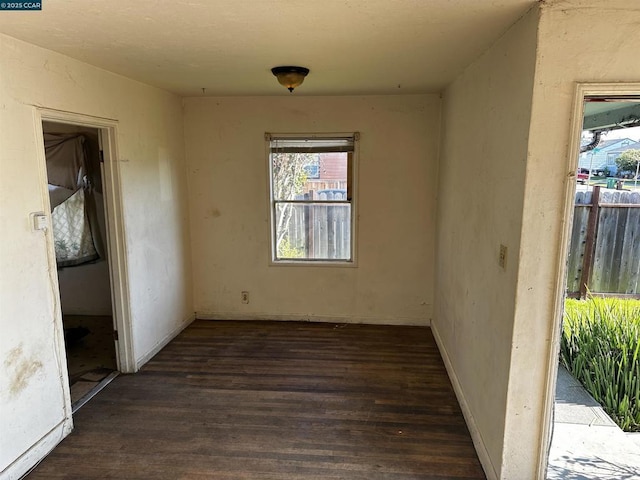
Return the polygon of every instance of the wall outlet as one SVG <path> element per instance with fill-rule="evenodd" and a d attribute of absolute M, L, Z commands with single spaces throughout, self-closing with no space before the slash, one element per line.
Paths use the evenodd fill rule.
<path fill-rule="evenodd" d="M 241 302 L 244 304 L 248 304 L 249 302 L 249 292 L 247 291 L 242 291 L 241 294 Z"/>
<path fill-rule="evenodd" d="M 500 267 L 506 270 L 507 252 L 507 248 L 506 246 L 501 244 L 500 246 L 498 262 Z"/>

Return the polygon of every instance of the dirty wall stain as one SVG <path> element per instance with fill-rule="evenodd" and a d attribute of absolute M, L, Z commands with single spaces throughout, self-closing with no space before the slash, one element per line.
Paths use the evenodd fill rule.
<path fill-rule="evenodd" d="M 43 364 L 35 358 L 26 358 L 23 350 L 22 343 L 19 346 L 11 350 L 4 362 L 5 369 L 9 377 L 9 393 L 14 396 L 16 395 L 26 387 L 30 380 L 37 372 L 43 368 Z"/>

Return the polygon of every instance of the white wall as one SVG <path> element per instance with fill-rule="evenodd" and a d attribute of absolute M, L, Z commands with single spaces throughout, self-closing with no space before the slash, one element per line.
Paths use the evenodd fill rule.
<path fill-rule="evenodd" d="M 112 307 L 109 270 L 106 259 L 101 261 L 58 270 L 61 309 L 64 315 L 86 315 L 111 316 L 113 312 Z M 100 194 L 94 194 L 96 198 Z M 102 204 L 98 203 L 98 209 Z"/>
<path fill-rule="evenodd" d="M 301 97 L 285 93 L 278 97 L 189 98 L 185 100 L 185 135 L 188 163 L 196 313 L 199 317 L 244 319 L 259 318 L 292 320 L 301 319 L 400 324 L 428 324 L 432 314 L 437 151 L 439 131 L 439 98 L 435 95 L 344 97 Z M 357 268 L 337 267 L 270 266 L 267 163 L 264 138 L 265 132 L 348 132 L 361 131 L 359 167 L 358 220 L 358 264 Z M 250 292 L 250 304 L 242 305 L 240 296 L 243 289 Z"/>
<path fill-rule="evenodd" d="M 535 454 L 523 451 L 519 462 L 524 476 L 515 476 L 503 463 L 503 451 L 512 448 L 504 442 L 505 417 L 510 414 L 507 410 L 515 301 L 518 270 L 524 186 L 536 51 L 537 12 L 532 11 L 520 20 L 486 52 L 465 70 L 445 92 L 443 104 L 443 129 L 438 188 L 437 263 L 435 290 L 436 306 L 432 325 L 488 478 L 531 478 L 531 463 L 535 461 Z M 498 258 L 501 243 L 507 247 L 506 270 L 499 267 Z M 522 431 L 521 436 L 526 439 L 530 432 Z"/>
<path fill-rule="evenodd" d="M 552 334 L 558 327 L 555 312 L 555 298 L 557 293 L 556 280 L 563 275 L 564 258 L 559 257 L 564 215 L 565 187 L 573 188 L 574 179 L 568 175 L 575 170 L 577 159 L 569 158 L 572 109 L 576 82 L 635 82 L 640 96 L 640 67 L 638 46 L 640 42 L 640 4 L 634 0 L 571 0 L 542 5 L 538 39 L 538 60 L 535 79 L 523 208 L 520 261 L 516 299 L 508 410 L 514 413 L 508 416 L 505 440 L 504 467 L 512 476 L 504 478 L 532 478 L 517 474 L 521 459 L 521 449 L 529 447 L 529 437 L 523 444 L 522 432 L 531 430 L 530 426 L 542 423 L 546 389 L 547 377 L 557 359 L 550 356 Z"/>
<path fill-rule="evenodd" d="M 155 348 L 190 320 L 192 309 L 182 114 L 180 100 L 175 96 L 5 36 L 0 36 L 0 227 L 2 234 L 0 257 L 0 429 L 0 478 L 14 478 L 55 444 L 69 426 L 68 392 L 57 294 L 54 289 L 55 266 L 48 257 L 47 236 L 30 229 L 29 213 L 49 210 L 42 159 L 35 110 L 38 106 L 117 120 L 125 222 L 135 358 L 145 359 Z M 33 444 L 40 441 L 39 447 L 19 459 Z"/>
<path fill-rule="evenodd" d="M 551 341 L 557 328 L 556 300 L 562 298 L 562 290 L 557 288 L 565 259 L 560 257 L 566 190 L 573 188 L 576 160 L 568 157 L 575 82 L 637 82 L 640 94 L 640 65 L 637 61 L 637 46 L 640 41 L 640 5 L 632 1 L 565 0 L 542 4 L 533 9 L 447 89 L 443 105 L 443 137 L 439 184 L 436 303 L 433 325 L 468 417 L 478 451 L 489 478 L 518 479 L 545 478 L 538 462 L 547 446 L 544 436 L 545 409 L 552 401 L 556 359 Z M 478 181 L 454 181 L 469 165 L 477 165 L 480 157 Z M 499 242 L 509 246 L 506 272 L 496 266 Z"/>

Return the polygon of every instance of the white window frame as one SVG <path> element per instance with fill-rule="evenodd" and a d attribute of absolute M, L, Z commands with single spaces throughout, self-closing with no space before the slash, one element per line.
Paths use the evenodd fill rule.
<path fill-rule="evenodd" d="M 269 262 L 270 266 L 310 266 L 353 267 L 357 266 L 357 221 L 358 215 L 357 211 L 358 185 L 359 144 L 360 136 L 359 132 L 319 133 L 268 133 L 264 134 L 268 176 L 269 222 L 270 251 Z M 351 254 L 351 259 L 311 259 L 307 258 L 293 259 L 277 259 L 276 230 L 276 206 L 278 202 L 273 197 L 273 172 L 271 158 L 271 140 L 276 139 L 337 139 L 347 138 L 353 139 L 353 150 L 350 167 L 351 181 L 351 197 L 349 201 L 351 208 L 350 226 L 351 230 L 350 246 Z M 299 201 L 299 203 L 307 203 L 314 204 L 323 203 L 323 201 L 310 200 L 308 201 Z"/>

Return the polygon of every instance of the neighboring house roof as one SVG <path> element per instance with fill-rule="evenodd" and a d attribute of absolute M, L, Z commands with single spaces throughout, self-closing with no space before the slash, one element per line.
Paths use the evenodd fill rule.
<path fill-rule="evenodd" d="M 621 139 L 612 139 L 601 141 L 596 147 L 597 149 L 601 149 L 608 148 L 622 142 L 627 141 L 632 142 L 634 141 L 632 139 L 624 138 Z"/>
<path fill-rule="evenodd" d="M 640 141 L 636 142 L 634 142 L 630 144 L 624 146 L 624 147 L 608 151 L 609 154 L 614 153 L 621 153 L 627 150 L 633 149 L 640 150 Z"/>
<path fill-rule="evenodd" d="M 630 138 L 622 138 L 620 139 L 614 139 L 604 140 L 599 143 L 594 150 L 580 154 L 579 159 L 579 168 L 604 169 L 606 166 L 610 171 L 614 172 L 618 169 L 613 159 L 617 158 L 618 154 L 626 150 L 633 148 L 640 148 L 640 143 Z"/>

